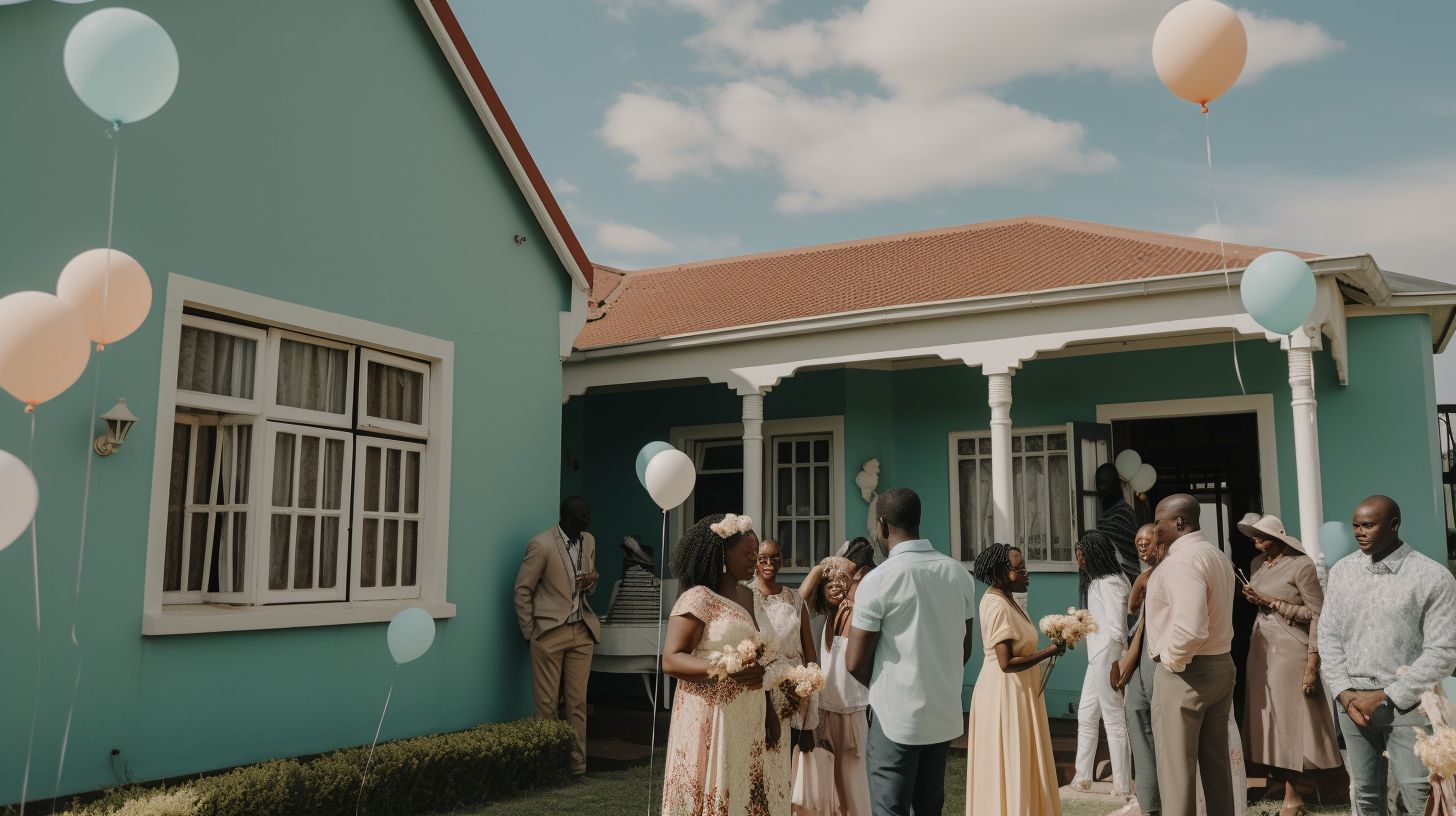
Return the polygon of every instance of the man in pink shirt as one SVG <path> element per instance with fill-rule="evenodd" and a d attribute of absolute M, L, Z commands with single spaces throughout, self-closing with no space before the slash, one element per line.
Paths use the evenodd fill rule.
<path fill-rule="evenodd" d="M 1156 509 L 1155 526 L 1160 546 L 1166 547 L 1166 556 L 1149 580 L 1146 603 L 1148 649 L 1157 664 L 1151 707 L 1154 741 L 1158 755 L 1158 779 L 1163 816 L 1194 816 L 1196 809 L 1195 773 L 1201 776 L 1208 816 L 1233 816 L 1235 794 L 1232 784 L 1228 725 L 1236 672 L 1230 653 L 1233 630 L 1231 617 L 1235 590 L 1234 569 L 1226 556 L 1205 538 L 1199 527 L 1199 505 L 1192 495 L 1178 494 L 1163 499 Z"/>

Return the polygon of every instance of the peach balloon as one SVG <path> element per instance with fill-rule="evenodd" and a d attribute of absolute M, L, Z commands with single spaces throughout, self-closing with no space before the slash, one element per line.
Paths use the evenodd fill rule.
<path fill-rule="evenodd" d="M 1207 113 L 1207 103 L 1223 95 L 1238 79 L 1247 58 L 1247 38 L 1243 24 L 1233 10 L 1216 0 L 1187 0 L 1168 12 L 1158 27 L 1153 40 L 1152 54 L 1156 72 L 1166 87 L 1178 97 L 1201 106 Z"/>
<path fill-rule="evenodd" d="M 108 270 L 107 255 L 108 249 L 88 250 L 73 258 L 62 270 L 57 286 L 57 296 L 75 308 L 86 321 L 91 340 L 98 344 L 98 350 L 129 335 L 143 323 L 151 307 L 152 291 L 148 276 L 138 262 L 124 252 L 112 248 Z"/>
<path fill-rule="evenodd" d="M 90 344 L 85 321 L 75 309 L 59 298 L 44 292 L 23 291 L 0 298 L 0 387 L 26 404 L 28 413 L 36 405 L 50 400 L 70 387 L 84 372 L 89 358 Z"/>

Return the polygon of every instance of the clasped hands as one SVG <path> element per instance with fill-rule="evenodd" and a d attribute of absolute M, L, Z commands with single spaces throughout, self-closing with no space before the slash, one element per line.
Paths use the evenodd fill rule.
<path fill-rule="evenodd" d="M 1339 701 L 1349 717 L 1357 725 L 1363 727 L 1369 727 L 1371 717 L 1381 704 L 1387 700 L 1385 691 L 1378 690 L 1362 691 L 1347 690 L 1339 695 Z"/>
<path fill-rule="evenodd" d="M 582 574 L 577 577 L 577 588 L 589 594 L 593 593 L 600 576 L 598 572 L 594 570 L 588 573 Z"/>

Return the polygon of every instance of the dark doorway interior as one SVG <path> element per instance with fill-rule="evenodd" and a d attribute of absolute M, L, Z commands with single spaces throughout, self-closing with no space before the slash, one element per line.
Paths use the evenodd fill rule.
<path fill-rule="evenodd" d="M 1180 492 L 1197 496 L 1204 509 L 1200 523 L 1208 539 L 1228 552 L 1235 567 L 1247 574 L 1251 561 L 1258 554 L 1251 541 L 1233 526 L 1249 512 L 1263 512 L 1256 414 L 1250 413 L 1130 420 L 1113 422 L 1114 450 L 1133 449 L 1158 471 L 1158 481 L 1148 493 L 1148 503 L 1138 508 L 1140 522 L 1152 521 L 1152 508 L 1163 498 Z M 1231 650 L 1238 672 L 1235 700 L 1236 715 L 1242 723 L 1246 655 L 1256 610 L 1237 593 L 1233 607 L 1234 639 Z"/>

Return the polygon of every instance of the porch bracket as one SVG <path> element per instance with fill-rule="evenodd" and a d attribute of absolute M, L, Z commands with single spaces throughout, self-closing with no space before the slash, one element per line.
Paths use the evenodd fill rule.
<path fill-rule="evenodd" d="M 1012 463 L 1011 451 L 1012 421 L 1010 417 L 1010 409 L 1012 402 L 1011 372 L 1006 371 L 988 374 L 988 402 L 991 409 L 990 429 L 991 433 L 993 528 L 995 542 L 1016 546 L 1012 502 Z"/>
<path fill-rule="evenodd" d="M 1291 348 L 1287 351 L 1288 363 L 1288 379 L 1292 390 L 1293 430 L 1296 458 L 1300 536 L 1306 552 L 1314 562 L 1321 585 L 1325 584 L 1328 573 L 1328 566 L 1317 536 L 1323 519 L 1316 402 L 1311 351 L 1307 348 Z"/>
<path fill-rule="evenodd" d="M 762 526 L 765 522 L 762 512 L 763 454 L 763 394 L 759 392 L 742 395 L 743 455 L 743 503 L 742 514 L 749 516 L 759 527 L 760 538 L 771 536 L 771 532 Z"/>

